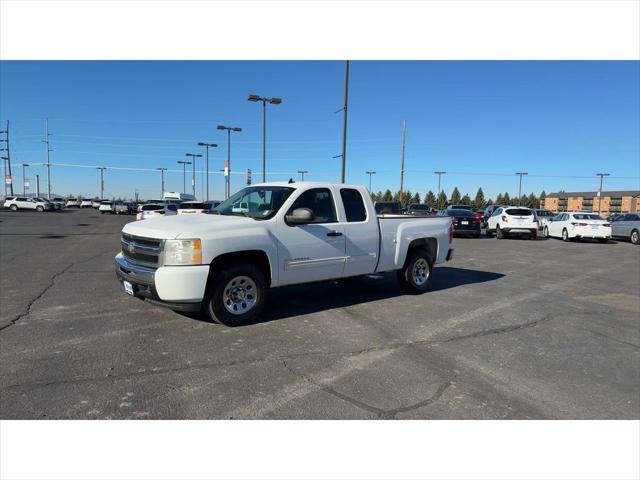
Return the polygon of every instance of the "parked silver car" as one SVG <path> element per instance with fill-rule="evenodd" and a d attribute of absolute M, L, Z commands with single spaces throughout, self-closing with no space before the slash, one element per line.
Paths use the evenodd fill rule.
<path fill-rule="evenodd" d="M 632 243 L 636 245 L 640 244 L 640 213 L 629 213 L 622 216 L 611 223 L 612 231 L 612 237 L 629 239 Z"/>

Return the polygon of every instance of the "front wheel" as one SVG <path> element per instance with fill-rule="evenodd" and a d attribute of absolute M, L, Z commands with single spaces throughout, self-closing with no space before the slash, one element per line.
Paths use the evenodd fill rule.
<path fill-rule="evenodd" d="M 635 245 L 636 245 L 640 244 L 640 236 L 638 231 L 636 230 L 634 230 L 631 234 L 630 239 L 631 243 Z"/>
<path fill-rule="evenodd" d="M 41 206 L 37 206 L 36 209 L 37 212 L 43 212 L 44 210 L 45 209 Z"/>
<path fill-rule="evenodd" d="M 267 284 L 264 273 L 254 265 L 243 265 L 231 266 L 224 268 L 212 278 L 208 290 L 208 294 L 203 305 L 206 312 L 211 320 L 229 326 L 240 326 L 255 322 L 263 308 L 266 298 Z"/>
<path fill-rule="evenodd" d="M 13 204 L 11 205 L 10 206 L 10 210 L 15 212 L 15 211 L 19 210 L 18 209 L 17 205 Z"/>
<path fill-rule="evenodd" d="M 425 293 L 430 287 L 433 268 L 433 262 L 428 251 L 424 249 L 417 249 L 410 253 L 404 267 L 397 272 L 398 281 L 402 289 L 410 293 Z"/>
<path fill-rule="evenodd" d="M 543 231 L 543 235 L 545 238 L 549 238 L 550 234 L 549 236 L 549 230 L 547 226 L 545 226 Z"/>

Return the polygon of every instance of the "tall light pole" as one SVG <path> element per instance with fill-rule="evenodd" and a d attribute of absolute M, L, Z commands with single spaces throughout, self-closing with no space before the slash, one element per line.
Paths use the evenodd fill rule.
<path fill-rule="evenodd" d="M 23 180 L 23 196 L 27 195 L 26 194 L 26 182 L 25 171 L 25 167 L 29 166 L 29 164 L 27 163 L 22 163 L 22 170 L 23 176 L 22 174 Z"/>
<path fill-rule="evenodd" d="M 100 198 L 101 202 L 104 198 L 104 179 L 103 174 L 104 176 L 104 170 L 106 170 L 106 167 L 96 167 L 96 169 L 100 170 L 100 192 L 101 190 Z"/>
<path fill-rule="evenodd" d="M 301 174 L 301 181 L 304 181 L 304 176 L 307 172 L 308 173 L 310 172 L 306 170 L 298 170 L 297 173 Z"/>
<path fill-rule="evenodd" d="M 230 163 L 231 157 L 231 132 L 240 132 L 243 130 L 239 127 L 231 127 L 219 125 L 217 127 L 218 130 L 226 130 L 228 133 L 228 156 L 227 160 L 225 164 L 225 172 L 226 182 L 225 199 L 230 197 L 231 185 L 230 179 L 231 169 Z"/>
<path fill-rule="evenodd" d="M 365 174 L 369 175 L 369 193 L 371 193 L 372 183 L 372 175 L 374 175 L 378 172 L 374 171 L 366 171 Z"/>
<path fill-rule="evenodd" d="M 199 142 L 198 141 L 198 146 L 204 146 L 206 149 L 206 201 L 210 200 L 209 199 L 209 148 L 215 148 L 219 145 L 211 143 Z"/>
<path fill-rule="evenodd" d="M 282 104 L 282 98 L 272 97 L 273 98 L 261 97 L 253 94 L 248 96 L 248 101 L 257 102 L 262 102 L 263 106 L 263 137 L 262 141 L 263 145 L 262 171 L 262 183 L 266 182 L 266 103 L 275 104 Z"/>
<path fill-rule="evenodd" d="M 602 189 L 603 183 L 603 177 L 611 175 L 608 173 L 598 173 L 595 175 L 600 177 L 600 186 L 598 194 L 598 214 L 600 214 L 601 208 Z"/>
<path fill-rule="evenodd" d="M 405 158 L 406 136 L 406 119 L 403 123 L 402 144 L 402 150 L 400 180 L 400 195 L 401 201 L 404 196 L 403 191 L 404 174 L 405 170 L 404 165 L 405 167 Z"/>
<path fill-rule="evenodd" d="M 521 197 L 522 177 L 529 174 L 526 172 L 516 172 L 516 176 L 517 174 L 519 177 L 519 181 L 518 200 L 518 204 L 520 207 L 521 203 Z"/>
<path fill-rule="evenodd" d="M 434 172 L 437 176 L 438 174 L 438 195 L 437 202 L 438 210 L 440 210 L 440 203 L 441 183 L 441 176 L 447 173 L 445 172 L 447 171 L 436 171 Z"/>
<path fill-rule="evenodd" d="M 51 167 L 50 160 L 50 152 L 53 151 L 50 147 L 50 143 L 49 138 L 52 134 L 49 133 L 48 128 L 48 117 L 45 121 L 45 139 L 41 141 L 46 144 L 46 154 L 47 176 L 47 187 L 48 197 L 49 201 L 51 197 L 51 184 L 50 165 Z"/>
<path fill-rule="evenodd" d="M 40 197 L 40 175 L 38 174 L 36 174 L 36 181 L 37 197 Z"/>
<path fill-rule="evenodd" d="M 193 195 L 195 198 L 196 190 L 196 183 L 195 170 L 196 158 L 200 158 L 203 156 L 200 154 L 186 153 L 185 155 L 188 157 L 192 157 L 192 164 L 193 168 L 192 177 L 192 187 Z"/>
<path fill-rule="evenodd" d="M 191 162 L 189 161 L 177 161 L 178 164 L 182 164 L 183 166 L 183 193 L 186 193 L 186 165 L 191 165 Z"/>
<path fill-rule="evenodd" d="M 6 131 L 0 131 L 0 134 L 5 134 L 6 138 L 1 140 L 2 143 L 6 143 L 6 148 L 0 149 L 2 151 L 6 151 L 6 156 L 1 157 L 4 162 L 5 170 L 5 181 L 4 179 L 5 187 L 5 198 L 7 195 L 7 180 L 10 179 L 12 183 L 8 184 L 10 193 L 12 196 L 14 193 L 13 185 L 14 185 L 11 168 L 10 152 L 9 139 L 9 119 L 6 122 Z"/>
<path fill-rule="evenodd" d="M 168 170 L 167 168 L 161 167 L 157 167 L 157 170 L 161 171 L 161 199 L 164 195 L 165 186 L 164 179 L 164 172 Z"/>

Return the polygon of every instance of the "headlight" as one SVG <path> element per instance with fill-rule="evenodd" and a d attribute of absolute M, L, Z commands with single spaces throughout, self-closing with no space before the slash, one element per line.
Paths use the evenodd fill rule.
<path fill-rule="evenodd" d="M 191 239 L 189 240 L 166 240 L 164 246 L 164 265 L 196 265 L 202 263 L 202 254 L 201 239 Z"/>

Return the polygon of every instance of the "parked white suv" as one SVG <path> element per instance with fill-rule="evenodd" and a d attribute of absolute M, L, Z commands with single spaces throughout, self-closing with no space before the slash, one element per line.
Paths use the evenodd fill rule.
<path fill-rule="evenodd" d="M 26 197 L 20 197 L 17 196 L 13 197 L 7 197 L 4 203 L 4 207 L 14 211 L 21 209 L 28 210 L 35 210 L 39 212 L 42 212 L 46 210 L 52 210 L 53 206 L 51 203 L 37 200 L 32 198 Z"/>
<path fill-rule="evenodd" d="M 598 215 L 590 212 L 564 212 L 551 219 L 544 227 L 544 237 L 558 237 L 567 242 L 573 239 L 588 238 L 597 239 L 600 243 L 605 243 L 611 238 L 612 234 L 611 224 Z"/>
<path fill-rule="evenodd" d="M 80 207 L 80 201 L 77 199 L 73 198 L 69 198 L 68 200 L 67 198 L 66 205 L 64 205 L 68 208 L 73 207 Z"/>
<path fill-rule="evenodd" d="M 534 214 L 533 210 L 529 208 L 516 206 L 508 206 L 496 208 L 487 221 L 486 235 L 492 236 L 495 232 L 496 238 L 501 239 L 514 234 L 525 235 L 534 240 L 537 238 L 538 226 L 537 218 Z"/>
<path fill-rule="evenodd" d="M 89 199 L 83 199 L 80 204 L 80 208 L 92 208 L 93 204 L 93 201 Z"/>

